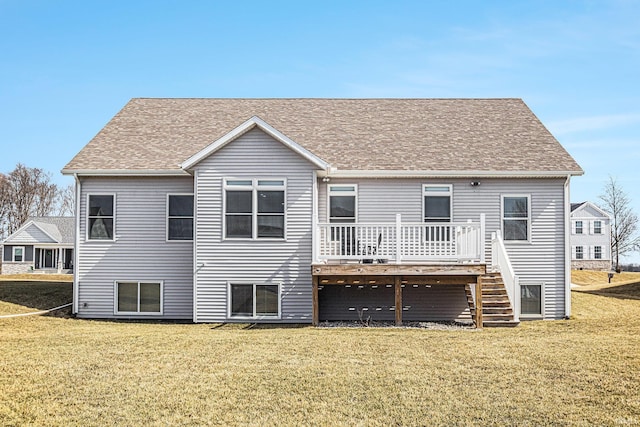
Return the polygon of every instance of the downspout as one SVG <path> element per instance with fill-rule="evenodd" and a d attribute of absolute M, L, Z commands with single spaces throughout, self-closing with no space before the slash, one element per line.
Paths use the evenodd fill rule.
<path fill-rule="evenodd" d="M 312 190 L 312 231 L 311 235 L 312 239 L 312 265 L 318 261 L 318 246 L 319 242 L 318 235 L 318 194 L 317 171 L 313 169 L 312 177 L 313 181 Z"/>
<path fill-rule="evenodd" d="M 79 294 L 79 283 L 78 279 L 79 261 L 79 250 L 80 228 L 80 212 L 81 190 L 81 182 L 77 173 L 74 173 L 76 195 L 75 199 L 75 228 L 74 251 L 73 258 L 74 256 L 73 275 L 74 275 L 73 282 L 73 297 L 72 314 L 78 314 Z"/>
<path fill-rule="evenodd" d="M 198 169 L 196 169 L 194 174 L 193 185 L 193 204 L 194 202 L 193 211 L 193 246 L 192 250 L 193 268 L 192 284 L 193 288 L 193 300 L 192 311 L 193 309 L 192 319 L 194 323 L 198 323 L 197 310 L 197 282 L 198 272 L 204 265 L 198 268 L 197 257 L 197 250 L 198 226 L 197 228 L 198 220 L 197 212 L 198 180 Z"/>
<path fill-rule="evenodd" d="M 571 254 L 570 231 L 570 181 L 571 175 L 568 175 L 564 184 L 564 247 L 565 269 L 565 318 L 568 319 L 571 315 Z"/>

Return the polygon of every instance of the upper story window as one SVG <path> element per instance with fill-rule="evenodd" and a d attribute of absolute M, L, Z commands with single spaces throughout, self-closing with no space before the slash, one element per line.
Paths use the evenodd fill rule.
<path fill-rule="evenodd" d="M 452 218 L 451 214 L 452 210 L 451 202 L 452 202 L 452 185 L 430 185 L 428 184 L 423 186 L 424 209 L 424 222 L 451 222 Z"/>
<path fill-rule="evenodd" d="M 530 212 L 530 196 L 526 195 L 504 195 L 502 198 L 502 221 L 504 241 L 529 241 Z"/>
<path fill-rule="evenodd" d="M 335 185 L 329 185 L 329 222 L 346 223 L 355 223 L 357 216 L 357 185 L 352 185 L 337 184 Z"/>
<path fill-rule="evenodd" d="M 272 238 L 285 238 L 285 180 L 273 179 L 253 179 L 249 180 L 225 180 L 225 238 L 245 238 L 249 239 Z"/>
<path fill-rule="evenodd" d="M 595 220 L 593 223 L 593 233 L 596 234 L 602 234 L 602 221 L 598 220 Z"/>
<path fill-rule="evenodd" d="M 189 241 L 193 240 L 194 199 L 192 194 L 169 194 L 167 202 L 167 240 L 178 240 Z"/>
<path fill-rule="evenodd" d="M 88 240 L 114 240 L 115 195 L 99 195 L 89 194 L 88 201 L 87 236 Z"/>
<path fill-rule="evenodd" d="M 582 234 L 583 232 L 583 221 L 575 221 L 575 234 Z"/>
<path fill-rule="evenodd" d="M 15 262 L 24 262 L 25 260 L 25 254 L 24 256 L 25 248 L 23 247 L 16 247 L 14 246 L 12 250 L 12 261 Z"/>

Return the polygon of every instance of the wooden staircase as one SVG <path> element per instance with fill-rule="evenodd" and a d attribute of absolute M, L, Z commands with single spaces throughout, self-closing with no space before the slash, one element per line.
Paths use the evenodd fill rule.
<path fill-rule="evenodd" d="M 513 309 L 500 273 L 496 272 L 487 274 L 482 277 L 482 314 L 484 327 L 511 327 L 516 326 L 520 323 L 515 321 Z M 465 291 L 472 319 L 475 317 L 475 303 L 472 294 L 470 285 L 465 285 Z"/>

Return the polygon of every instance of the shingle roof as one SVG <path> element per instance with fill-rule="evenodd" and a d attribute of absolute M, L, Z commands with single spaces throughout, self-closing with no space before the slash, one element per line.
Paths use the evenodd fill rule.
<path fill-rule="evenodd" d="M 75 240 L 75 217 L 59 217 L 54 216 L 50 217 L 30 217 L 29 220 L 31 220 L 39 227 L 62 244 L 73 244 Z"/>
<path fill-rule="evenodd" d="M 585 203 L 587 202 L 580 202 L 578 203 L 571 203 L 571 212 L 573 212 L 574 211 Z"/>
<path fill-rule="evenodd" d="M 581 168 L 520 99 L 132 99 L 65 167 L 63 172 L 91 170 L 128 170 L 137 171 L 180 170 L 179 164 L 252 117 L 257 116 L 300 145 L 339 170 L 447 171 L 560 172 L 582 173 Z"/>

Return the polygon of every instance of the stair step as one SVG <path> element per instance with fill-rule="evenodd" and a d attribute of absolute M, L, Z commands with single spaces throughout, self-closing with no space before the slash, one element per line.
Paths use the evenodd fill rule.
<path fill-rule="evenodd" d="M 483 320 L 483 326 L 486 327 L 514 327 L 518 326 L 520 322 L 517 322 L 513 320 Z"/>

